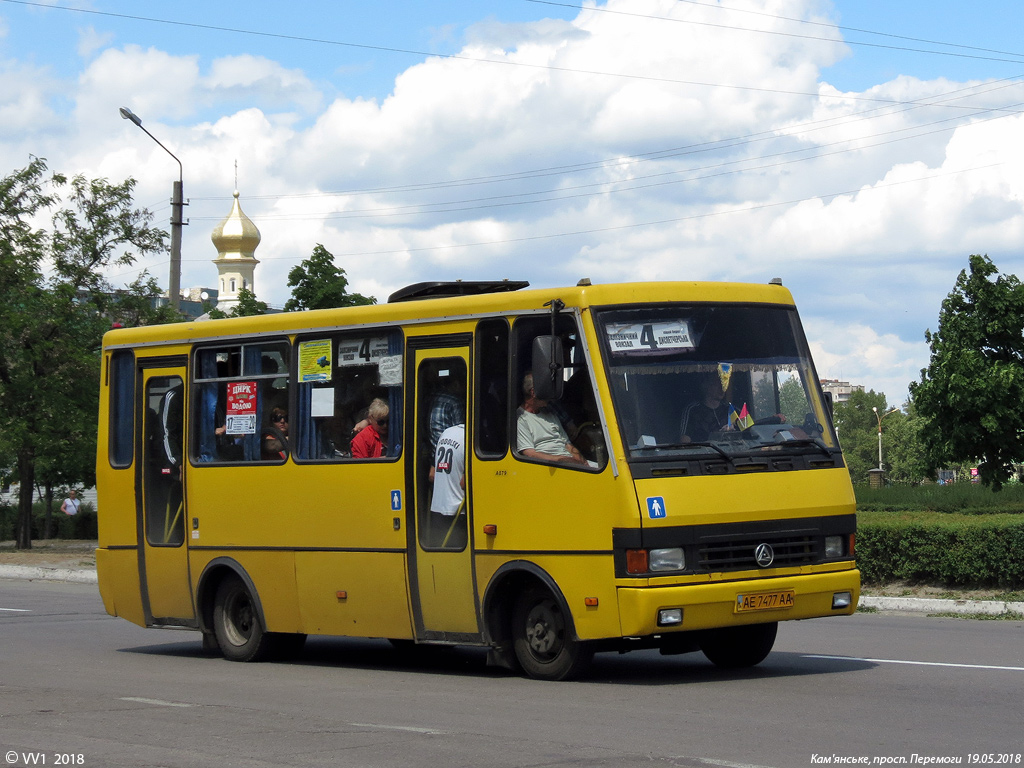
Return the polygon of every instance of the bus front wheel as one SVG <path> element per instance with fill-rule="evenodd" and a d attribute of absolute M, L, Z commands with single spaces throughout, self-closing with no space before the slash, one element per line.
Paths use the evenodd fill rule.
<path fill-rule="evenodd" d="M 548 591 L 541 589 L 531 589 L 522 594 L 517 601 L 513 613 L 512 625 L 513 645 L 516 658 L 525 673 L 531 678 L 543 680 L 566 680 L 579 676 L 589 664 L 593 655 L 593 646 L 574 638 L 568 621 L 558 600 Z"/>
<path fill-rule="evenodd" d="M 716 629 L 703 633 L 699 642 L 701 650 L 712 663 L 721 668 L 734 669 L 752 667 L 764 660 L 772 650 L 776 638 L 778 622 Z"/>
<path fill-rule="evenodd" d="M 237 576 L 229 576 L 220 583 L 216 592 L 213 615 L 214 632 L 219 646 L 224 657 L 229 660 L 246 662 L 263 660 L 270 654 L 273 638 L 264 629 L 252 596 L 242 580 Z"/>

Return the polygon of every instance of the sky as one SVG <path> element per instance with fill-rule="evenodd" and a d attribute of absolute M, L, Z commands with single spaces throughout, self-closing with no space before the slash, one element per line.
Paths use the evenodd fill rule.
<path fill-rule="evenodd" d="M 521 278 L 536 287 L 632 281 L 687 280 L 765 282 L 780 276 L 795 296 L 820 376 L 863 385 L 901 406 L 929 356 L 924 332 L 936 329 L 940 306 L 973 252 L 987 254 L 1002 273 L 1024 274 L 1024 58 L 1019 1 L 885 0 L 607 0 L 603 2 L 399 0 L 386 4 L 312 0 L 136 3 L 125 0 L 0 0 L 0 175 L 22 168 L 36 155 L 56 172 L 137 181 L 135 200 L 168 229 L 170 191 L 179 169 L 172 157 L 117 111 L 127 106 L 182 163 L 185 216 L 181 286 L 217 287 L 211 231 L 229 212 L 236 183 L 242 208 L 262 232 L 254 283 L 258 297 L 276 307 L 288 300 L 287 273 L 322 243 L 346 272 L 351 290 L 383 300 L 403 285 L 429 280 Z M 165 253 L 108 273 L 115 287 L 147 270 L 166 287 L 169 259 Z"/>

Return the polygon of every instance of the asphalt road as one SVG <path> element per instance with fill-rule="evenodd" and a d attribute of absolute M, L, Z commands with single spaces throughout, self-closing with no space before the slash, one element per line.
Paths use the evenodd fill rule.
<path fill-rule="evenodd" d="M 466 650 L 407 656 L 383 642 L 312 638 L 299 661 L 279 664 L 237 664 L 201 654 L 198 634 L 141 628 L 105 615 L 95 585 L 0 580 L 0 765 L 283 767 L 287 766 L 471 766 L 475 768 L 591 766 L 705 766 L 790 768 L 839 763 L 835 758 L 864 758 L 867 764 L 927 765 L 930 758 L 957 759 L 969 766 L 971 754 L 981 755 L 978 764 L 1024 764 L 1021 712 L 1024 706 L 1024 623 L 870 614 L 781 625 L 775 652 L 758 668 L 738 673 L 717 670 L 698 654 L 664 658 L 655 652 L 598 656 L 587 680 L 569 683 L 540 683 L 485 666 L 482 651 Z"/>

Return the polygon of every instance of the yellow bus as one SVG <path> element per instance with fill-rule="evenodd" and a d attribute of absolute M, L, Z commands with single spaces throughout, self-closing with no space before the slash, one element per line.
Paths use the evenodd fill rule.
<path fill-rule="evenodd" d="M 855 497 L 791 294 L 777 279 L 768 284 L 666 282 L 531 289 L 522 281 L 422 283 L 397 291 L 386 304 L 116 330 L 104 336 L 98 449 L 99 585 L 106 610 L 141 626 L 198 629 L 205 647 L 233 660 L 252 661 L 298 652 L 309 634 L 391 639 L 396 645 L 439 644 L 487 647 L 489 661 L 543 680 L 581 675 L 595 651 L 659 648 L 665 654 L 701 651 L 717 666 L 757 665 L 771 651 L 779 621 L 853 614 L 861 582 L 854 559 Z"/>

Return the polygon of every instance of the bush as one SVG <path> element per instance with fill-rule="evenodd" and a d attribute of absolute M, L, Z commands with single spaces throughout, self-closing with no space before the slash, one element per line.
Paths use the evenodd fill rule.
<path fill-rule="evenodd" d="M 942 486 L 933 484 L 916 486 L 906 485 L 894 485 L 874 490 L 865 485 L 855 486 L 858 510 L 865 512 L 906 512 L 927 511 L 945 513 L 958 513 L 970 515 L 991 514 L 1024 514 L 1024 484 L 1012 483 L 1004 485 L 1001 491 L 995 492 L 978 484 L 965 482 Z"/>
<path fill-rule="evenodd" d="M 91 503 L 83 502 L 78 515 L 70 516 L 61 513 L 59 503 L 55 504 L 51 517 L 51 538 L 95 540 L 98 536 L 96 510 Z M 0 541 L 9 541 L 15 539 L 18 513 L 17 505 L 0 504 Z M 31 538 L 35 540 L 44 539 L 43 532 L 45 521 L 45 503 L 36 501 L 33 505 L 32 527 Z"/>
<path fill-rule="evenodd" d="M 1024 516 L 1012 514 L 967 515 L 946 513 L 907 513 L 899 514 L 868 512 L 859 514 L 856 555 L 864 583 L 875 584 L 897 581 L 967 588 L 1019 588 L 1024 585 L 1024 558 L 1019 557 L 1024 548 Z"/>

